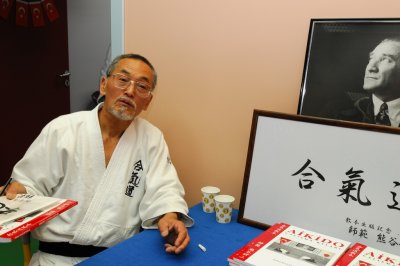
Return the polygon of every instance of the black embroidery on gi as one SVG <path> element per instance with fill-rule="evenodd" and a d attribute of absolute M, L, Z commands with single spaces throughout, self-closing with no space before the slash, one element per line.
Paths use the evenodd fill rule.
<path fill-rule="evenodd" d="M 141 178 L 143 170 L 141 159 L 134 164 L 134 169 L 132 173 L 129 181 L 126 188 L 125 195 L 130 196 L 128 197 L 133 197 L 133 194 L 135 187 L 139 187 L 139 185 Z"/>

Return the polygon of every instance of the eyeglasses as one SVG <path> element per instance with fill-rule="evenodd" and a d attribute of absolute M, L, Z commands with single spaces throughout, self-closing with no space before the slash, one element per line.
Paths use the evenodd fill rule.
<path fill-rule="evenodd" d="M 148 83 L 141 81 L 137 81 L 132 79 L 125 75 L 120 73 L 110 75 L 113 77 L 112 81 L 112 85 L 122 90 L 126 90 L 127 89 L 133 84 L 136 93 L 139 97 L 146 98 L 150 96 L 152 91 L 152 86 Z"/>

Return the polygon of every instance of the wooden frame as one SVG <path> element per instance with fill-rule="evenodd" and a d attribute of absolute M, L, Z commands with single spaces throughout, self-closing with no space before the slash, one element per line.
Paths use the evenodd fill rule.
<path fill-rule="evenodd" d="M 395 203 L 400 200 L 400 183 L 397 187 L 395 182 L 400 182 L 400 166 L 397 159 L 400 148 L 400 130 L 397 128 L 295 115 L 254 110 L 246 167 L 239 209 L 238 222 L 264 229 L 275 223 L 283 222 L 353 242 L 360 242 L 393 253 L 398 254 L 399 244 L 391 246 L 388 240 L 400 242 L 400 206 Z M 385 237 L 387 244 L 379 243 L 378 237 Z M 367 233 L 368 239 L 364 238 L 363 232 Z M 350 184 L 357 185 L 359 189 L 355 186 L 351 189 Z"/>
<path fill-rule="evenodd" d="M 373 115 L 367 119 L 358 114 L 354 114 L 354 104 L 362 98 L 368 99 L 371 93 L 363 88 L 365 71 L 368 63 L 370 53 L 383 39 L 394 37 L 400 37 L 400 19 L 384 19 L 311 19 L 300 95 L 297 114 L 366 123 L 375 123 Z"/>

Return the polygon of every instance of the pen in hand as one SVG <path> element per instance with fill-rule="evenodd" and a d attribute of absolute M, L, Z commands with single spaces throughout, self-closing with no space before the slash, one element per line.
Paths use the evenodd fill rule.
<path fill-rule="evenodd" d="M 4 192 L 5 192 L 7 187 L 8 187 L 12 180 L 12 178 L 9 178 L 5 184 L 3 188 L 0 193 L 0 196 L 2 196 Z"/>

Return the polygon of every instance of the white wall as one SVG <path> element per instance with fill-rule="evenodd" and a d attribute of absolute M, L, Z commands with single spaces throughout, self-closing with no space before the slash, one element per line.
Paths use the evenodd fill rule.
<path fill-rule="evenodd" d="M 68 22 L 69 68 L 71 73 L 70 80 L 70 88 L 71 112 L 87 109 L 91 100 L 91 94 L 98 89 L 100 75 L 100 71 L 104 63 L 107 54 L 107 50 L 111 42 L 111 0 L 67 0 Z"/>

